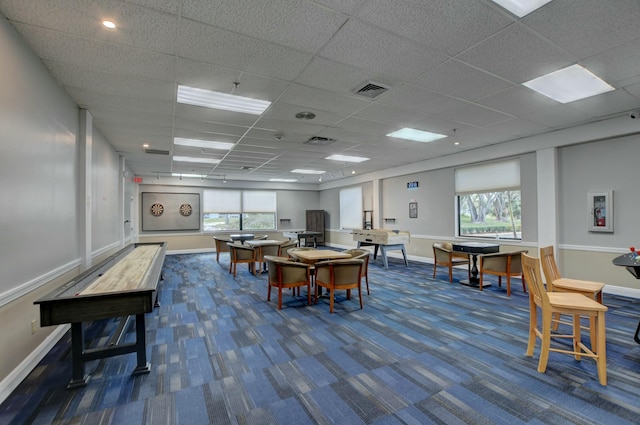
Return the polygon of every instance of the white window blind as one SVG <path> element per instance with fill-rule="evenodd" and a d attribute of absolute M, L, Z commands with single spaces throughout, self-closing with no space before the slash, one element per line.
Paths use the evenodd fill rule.
<path fill-rule="evenodd" d="M 340 225 L 341 229 L 362 229 L 362 217 L 363 211 L 362 190 L 361 185 L 349 188 L 341 189 L 339 193 L 340 201 Z"/>
<path fill-rule="evenodd" d="M 509 190 L 517 190 L 520 186 L 520 163 L 518 159 L 505 161 L 484 164 L 470 167 L 459 168 L 455 170 L 455 190 L 457 195 Z"/>
<path fill-rule="evenodd" d="M 243 205 L 243 212 L 275 212 L 277 209 L 276 192 L 270 191 L 245 191 L 242 193 Z"/>
<path fill-rule="evenodd" d="M 219 190 L 212 189 L 203 191 L 203 213 L 239 213 L 241 210 L 241 191 L 227 190 Z"/>

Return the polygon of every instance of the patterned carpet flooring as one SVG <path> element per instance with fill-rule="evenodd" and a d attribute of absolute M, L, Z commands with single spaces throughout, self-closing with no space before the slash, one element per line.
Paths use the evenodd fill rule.
<path fill-rule="evenodd" d="M 86 369 L 92 376 L 87 387 L 67 391 L 65 387 L 71 375 L 70 336 L 66 335 L 0 407 L 0 424 L 292 424 L 377 424 L 640 424 L 640 346 L 632 340 L 640 315 L 640 301 L 605 294 L 608 368 L 608 387 L 599 385 L 594 361 L 586 358 L 579 362 L 571 356 L 551 353 L 546 374 L 537 373 L 539 342 L 532 358 L 525 355 L 528 327 L 528 300 L 518 278 L 513 283 L 511 298 L 490 278 L 492 285 L 481 291 L 456 283 L 466 275 L 466 269 L 456 270 L 453 285 L 448 282 L 447 270 L 439 267 L 436 279 L 432 279 L 432 265 L 412 262 L 407 266 L 393 258 L 386 271 L 380 258 L 369 263 L 370 296 L 364 293 L 364 309 L 360 311 L 356 296 L 349 300 L 339 293 L 334 314 L 329 314 L 328 298 L 321 299 L 318 305 L 305 306 L 306 296 L 294 297 L 286 290 L 283 309 L 277 311 L 277 301 L 266 302 L 266 274 L 254 278 L 243 266 L 235 279 L 228 272 L 228 254 L 222 254 L 219 265 L 212 253 L 167 256 L 159 294 L 161 306 L 147 316 L 147 345 L 152 373 L 133 377 L 135 353 L 89 362 Z M 89 325 L 86 338 L 94 347 L 105 343 L 117 324 L 115 320 L 105 320 Z M 125 338 L 133 342 L 134 334 L 130 328 Z"/>

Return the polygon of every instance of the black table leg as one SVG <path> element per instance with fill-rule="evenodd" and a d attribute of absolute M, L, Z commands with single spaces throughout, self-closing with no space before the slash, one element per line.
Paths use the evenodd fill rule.
<path fill-rule="evenodd" d="M 150 373 L 150 363 L 147 362 L 146 357 L 146 340 L 145 317 L 144 313 L 136 315 L 136 344 L 135 342 L 137 357 L 137 366 L 133 371 L 132 375 L 137 375 Z"/>
<path fill-rule="evenodd" d="M 72 377 L 66 389 L 71 389 L 86 386 L 90 378 L 89 375 L 85 374 L 85 364 L 83 356 L 84 352 L 84 343 L 82 326 L 82 322 L 76 322 L 71 324 L 72 354 Z"/>

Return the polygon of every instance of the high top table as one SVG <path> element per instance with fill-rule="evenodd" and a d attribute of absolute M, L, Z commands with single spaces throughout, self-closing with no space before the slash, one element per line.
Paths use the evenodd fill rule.
<path fill-rule="evenodd" d="M 472 255 L 472 263 L 471 276 L 469 280 L 461 280 L 460 283 L 464 285 L 476 287 L 480 287 L 480 281 L 478 277 L 477 258 L 478 254 L 486 254 L 499 252 L 499 245 L 497 244 L 474 242 L 461 242 L 457 243 L 452 243 L 452 250 L 465 253 Z M 491 284 L 483 282 L 483 287 Z"/>
<path fill-rule="evenodd" d="M 637 256 L 632 253 L 628 253 L 617 257 L 612 260 L 612 263 L 617 266 L 621 266 L 626 268 L 636 279 L 640 279 L 640 256 Z M 640 320 L 638 326 L 634 335 L 634 339 L 636 343 L 640 344 Z"/>

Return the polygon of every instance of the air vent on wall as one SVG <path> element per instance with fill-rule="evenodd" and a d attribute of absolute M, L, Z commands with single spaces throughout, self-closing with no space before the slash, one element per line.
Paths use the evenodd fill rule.
<path fill-rule="evenodd" d="M 381 95 L 391 88 L 378 83 L 371 81 L 367 81 L 356 88 L 353 92 L 356 94 L 372 99 L 374 99 Z"/>
<path fill-rule="evenodd" d="M 331 144 L 335 142 L 336 140 L 334 139 L 316 136 L 313 136 L 306 141 L 305 144 L 308 144 L 320 146 L 326 146 Z"/>
<path fill-rule="evenodd" d="M 168 155 L 171 153 L 167 150 L 151 149 L 144 149 L 145 153 L 150 154 L 164 155 Z"/>

